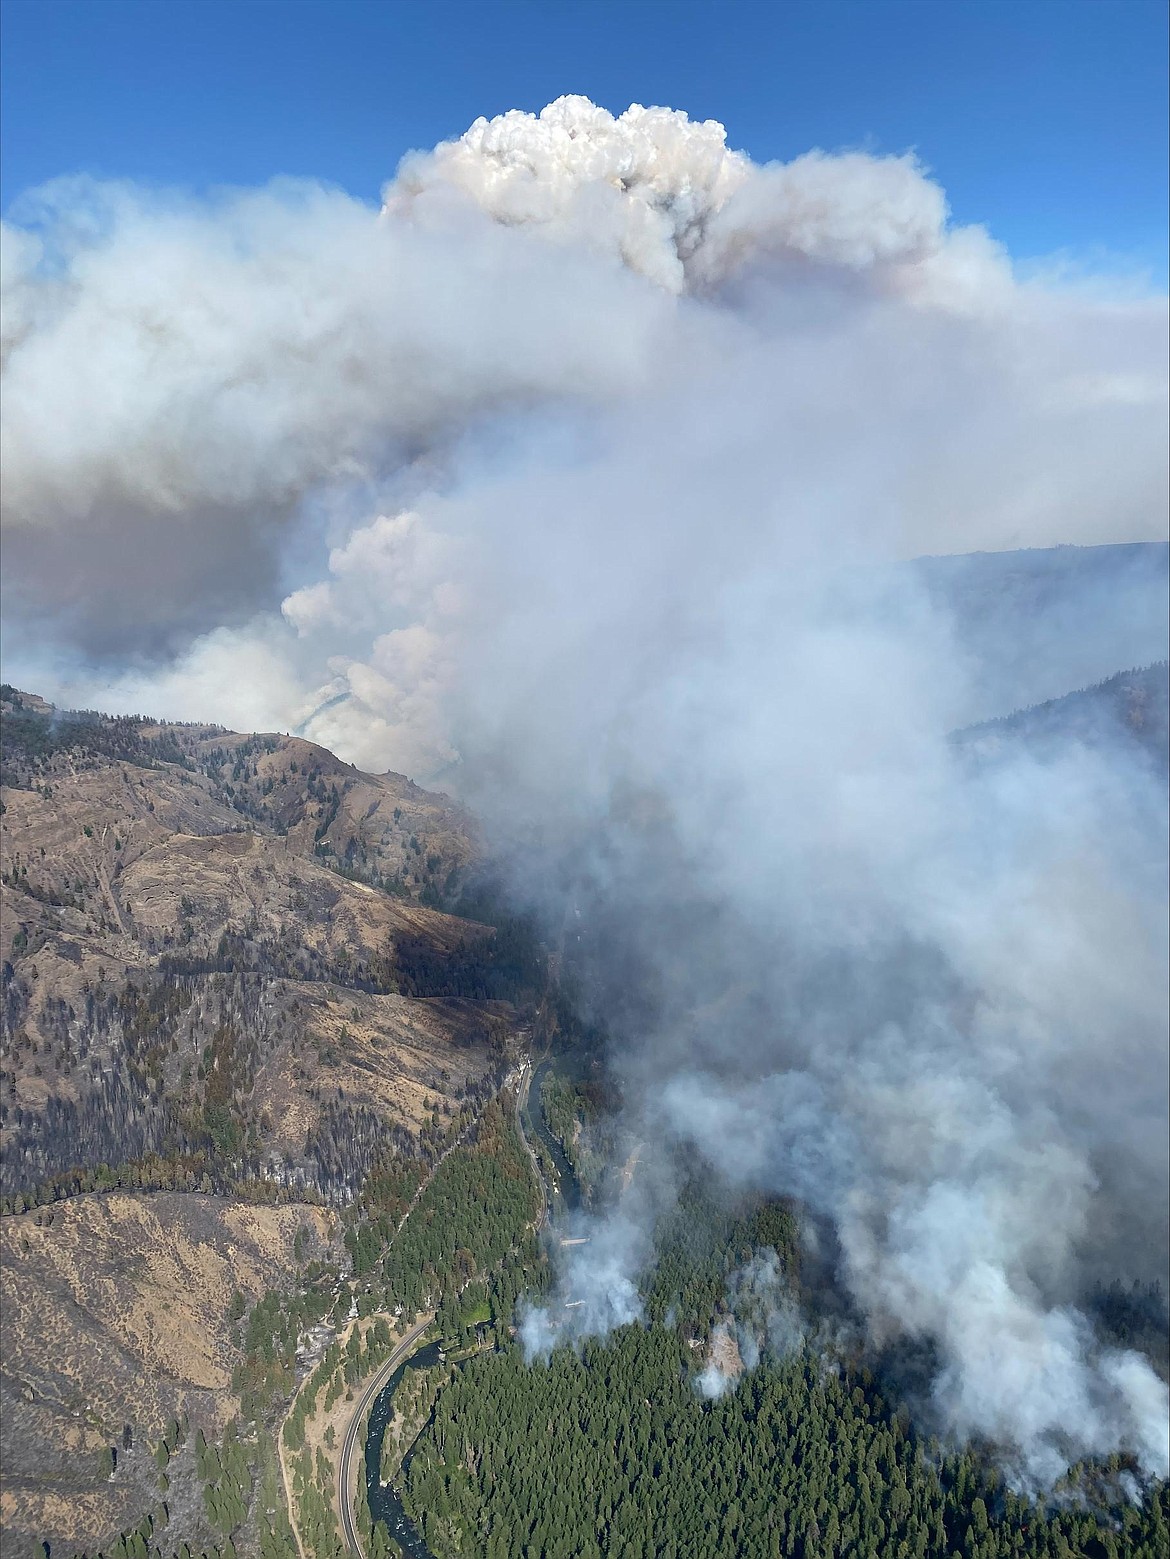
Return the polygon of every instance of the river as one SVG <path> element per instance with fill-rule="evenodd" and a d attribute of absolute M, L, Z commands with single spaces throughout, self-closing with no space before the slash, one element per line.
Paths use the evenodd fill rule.
<path fill-rule="evenodd" d="M 433 1367 L 440 1359 L 439 1345 L 433 1341 L 415 1352 L 395 1370 L 375 1400 L 369 1419 L 365 1445 L 365 1472 L 367 1497 L 372 1520 L 383 1522 L 407 1559 L 434 1559 L 426 1544 L 405 1509 L 393 1481 L 383 1486 L 380 1480 L 381 1454 L 384 1435 L 392 1413 L 393 1397 L 407 1370 Z M 555 1183 L 546 1187 L 553 1214 L 576 1211 L 581 1201 L 576 1177 L 559 1143 L 548 1129 L 541 1090 L 551 1064 L 547 1059 L 535 1070 L 529 1094 L 525 1125 L 539 1137 L 554 1166 Z M 409 1449 L 395 1480 L 409 1467 Z"/>
<path fill-rule="evenodd" d="M 381 1453 L 384 1434 L 392 1412 L 392 1399 L 407 1370 L 432 1367 L 440 1361 L 439 1343 L 433 1342 L 419 1349 L 394 1371 L 374 1402 L 370 1415 L 365 1446 L 365 1472 L 367 1496 L 372 1519 L 383 1522 L 407 1559 L 434 1559 L 405 1509 L 393 1482 L 383 1485 L 380 1480 Z"/>

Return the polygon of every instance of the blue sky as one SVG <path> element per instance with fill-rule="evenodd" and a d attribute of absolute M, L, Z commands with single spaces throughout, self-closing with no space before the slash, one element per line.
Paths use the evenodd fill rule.
<path fill-rule="evenodd" d="M 814 145 L 917 152 L 945 185 L 958 220 L 985 222 L 1019 259 L 1065 252 L 1077 265 L 1147 272 L 1162 286 L 1167 272 L 1167 6 L 1164 0 L 735 0 L 720 5 L 688 0 L 507 0 L 494 4 L 406 0 L 3 0 L 3 195 L 6 210 L 23 190 L 53 176 L 77 171 L 187 186 L 261 182 L 276 174 L 313 175 L 372 201 L 406 149 L 459 133 L 475 116 L 517 107 L 535 110 L 562 92 L 581 92 L 617 112 L 633 100 L 665 104 L 726 123 L 730 141 L 760 160 L 789 157 Z"/>

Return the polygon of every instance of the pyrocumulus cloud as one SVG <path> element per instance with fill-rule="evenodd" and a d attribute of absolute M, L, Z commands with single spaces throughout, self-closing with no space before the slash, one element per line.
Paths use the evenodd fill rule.
<path fill-rule="evenodd" d="M 536 115 L 509 113 L 404 162 L 375 210 L 335 190 L 285 183 L 202 201 L 71 179 L 26 198 L 4 231 L 3 438 L 7 676 L 75 702 L 304 732 L 357 762 L 461 786 L 555 930 L 578 908 L 596 947 L 586 990 L 611 1027 L 631 1120 L 654 1156 L 695 1147 L 734 1187 L 797 1196 L 838 1230 L 843 1279 L 875 1344 L 918 1338 L 938 1350 L 932 1409 L 952 1434 L 994 1437 L 1043 1477 L 1074 1455 L 1130 1446 L 1148 1470 L 1166 1471 L 1166 1390 L 1143 1358 L 1101 1342 L 1083 1304 L 1093 1281 L 1162 1270 L 1166 1254 L 1165 812 L 1159 784 L 1119 750 L 970 766 L 945 739 L 950 728 L 1153 657 L 1148 620 L 1118 607 L 1116 634 L 1093 651 L 1093 595 L 1049 659 L 983 667 L 944 606 L 899 561 L 915 555 L 1159 537 L 1166 482 L 1166 299 L 1131 289 L 1024 281 L 986 231 L 951 224 L 944 193 L 914 157 L 818 152 L 766 167 L 727 147 L 721 126 L 658 107 L 611 114 L 569 97 Z M 653 1218 L 650 1204 L 598 1230 L 562 1280 L 561 1309 L 527 1317 L 530 1350 L 633 1318 Z"/>

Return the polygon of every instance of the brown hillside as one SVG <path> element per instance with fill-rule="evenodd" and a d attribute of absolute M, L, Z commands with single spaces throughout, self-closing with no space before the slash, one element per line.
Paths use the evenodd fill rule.
<path fill-rule="evenodd" d="M 253 1301 L 270 1288 L 290 1288 L 299 1268 L 292 1249 L 299 1230 L 305 1255 L 321 1256 L 337 1241 L 337 1217 L 324 1209 L 300 1206 L 252 1207 L 209 1196 L 169 1194 L 140 1196 L 118 1193 L 76 1197 L 47 1212 L 0 1220 L 0 1270 L 3 1276 L 3 1306 L 0 1314 L 3 1490 L 1 1507 L 6 1553 L 40 1553 L 39 1540 L 49 1538 L 54 1553 L 94 1547 L 136 1522 L 158 1497 L 157 1469 L 151 1453 L 171 1422 L 185 1415 L 212 1440 L 239 1408 L 230 1383 L 240 1355 L 227 1315 L 234 1290 Z M 129 1423 L 132 1449 L 121 1454 L 113 1481 L 100 1475 L 99 1458 L 105 1446 L 119 1446 Z M 184 1498 L 182 1478 L 173 1488 L 172 1501 Z M 197 1509 L 187 1527 L 199 1531 Z"/>
<path fill-rule="evenodd" d="M 367 776 L 301 739 L 66 714 L 8 688 L 4 693 L 3 814 L 0 818 L 0 948 L 5 960 L 0 1052 L 0 1189 L 11 1198 L 62 1175 L 161 1155 L 182 1168 L 173 1184 L 248 1180 L 334 1192 L 354 1189 L 380 1139 L 424 1152 L 465 1098 L 482 1093 L 499 1066 L 512 1016 L 474 972 L 492 958 L 492 929 L 429 909 L 476 859 L 476 841 L 460 809 L 397 775 Z M 454 959 L 460 978 L 445 979 L 445 961 Z"/>
<path fill-rule="evenodd" d="M 507 1067 L 529 1015 L 539 962 L 523 937 L 439 911 L 478 859 L 467 817 L 448 800 L 395 775 L 363 775 L 313 744 L 288 737 L 57 712 L 41 700 L 0 688 L 0 1464 L 5 1556 L 104 1547 L 157 1506 L 165 1488 L 170 1537 L 212 1550 L 223 1538 L 210 1526 L 195 1454 L 195 1427 L 213 1443 L 240 1408 L 232 1371 L 241 1365 L 240 1329 L 230 1319 L 269 1290 L 347 1306 L 340 1213 L 387 1150 L 432 1163 L 453 1134 L 466 1128 Z M 168 1425 L 185 1416 L 192 1430 L 160 1475 L 152 1453 Z M 257 1390 L 256 1361 L 272 1358 L 253 1340 L 239 1390 Z M 101 1463 L 111 1446 L 122 1447 L 112 1481 Z M 251 1498 L 257 1510 L 279 1498 L 258 1484 Z"/>

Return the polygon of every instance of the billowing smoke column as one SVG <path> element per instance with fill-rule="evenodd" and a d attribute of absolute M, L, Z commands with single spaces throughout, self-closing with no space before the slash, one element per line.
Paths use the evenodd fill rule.
<path fill-rule="evenodd" d="M 1166 1389 L 1142 1357 L 1103 1344 L 1085 1315 L 1084 1294 L 1100 1278 L 1160 1275 L 1166 1261 L 1166 818 L 1160 784 L 1119 746 L 971 765 L 946 732 L 1158 654 L 1140 623 L 1091 655 L 1073 632 L 1045 665 L 999 663 L 992 683 L 936 597 L 897 561 L 917 554 L 1151 538 L 1165 514 L 1165 299 L 1118 287 L 1022 280 L 983 230 L 950 226 L 942 193 L 913 159 L 814 153 L 765 168 L 726 148 L 721 127 L 658 108 L 611 115 L 570 97 L 533 116 L 511 113 L 405 162 L 377 212 L 332 190 L 281 185 L 204 204 L 74 181 L 45 189 L 5 232 L 4 500 L 8 676 L 78 702 L 303 731 L 354 760 L 460 786 L 513 864 L 517 885 L 579 944 L 589 998 L 608 1023 L 651 1190 L 574 1255 L 567 1286 L 585 1302 L 528 1317 L 534 1349 L 635 1314 L 637 1272 L 680 1145 L 737 1188 L 796 1196 L 837 1229 L 842 1277 L 874 1343 L 921 1340 L 937 1352 L 932 1411 L 951 1433 L 995 1438 L 1044 1478 L 1074 1455 L 1130 1446 L 1150 1471 L 1166 1471 Z"/>

